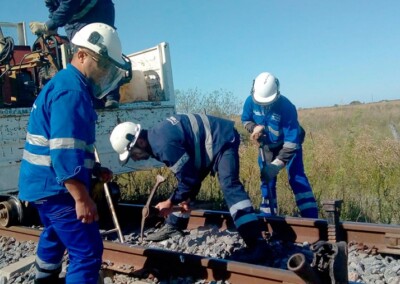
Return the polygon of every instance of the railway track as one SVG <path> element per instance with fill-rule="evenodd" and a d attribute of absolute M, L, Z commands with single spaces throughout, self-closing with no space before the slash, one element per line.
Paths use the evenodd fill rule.
<path fill-rule="evenodd" d="M 296 269 L 287 270 L 226 260 L 217 258 L 213 258 L 161 249 L 123 243 L 114 240 L 104 242 L 103 268 L 110 271 L 144 277 L 151 275 L 158 277 L 184 277 L 189 275 L 195 279 L 216 280 L 226 280 L 230 283 L 306 283 L 307 277 L 302 269 L 300 274 Z M 371 253 L 400 255 L 400 226 L 350 222 L 339 222 L 340 202 L 334 201 L 325 204 L 324 208 L 327 219 L 310 219 L 290 217 L 271 217 L 261 220 L 265 226 L 265 230 L 280 240 L 297 243 L 307 242 L 312 244 L 322 240 L 328 243 L 351 242 L 370 249 Z M 222 230 L 233 227 L 229 213 L 220 211 L 194 210 L 190 218 L 189 229 L 212 224 Z M 0 227 L 0 236 L 13 237 L 20 241 L 37 241 L 41 230 L 19 226 Z M 136 226 L 140 223 L 141 212 L 142 206 L 120 203 L 117 207 L 118 216 L 130 216 L 130 220 L 121 217 L 121 227 Z M 295 268 L 302 265 L 301 258 L 293 259 Z"/>

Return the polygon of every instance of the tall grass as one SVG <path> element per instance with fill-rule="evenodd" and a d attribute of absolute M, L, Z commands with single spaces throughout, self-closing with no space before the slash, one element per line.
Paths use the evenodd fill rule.
<path fill-rule="evenodd" d="M 371 104 L 364 104 L 299 110 L 299 120 L 307 132 L 306 140 L 303 145 L 303 150 L 305 169 L 320 207 L 323 201 L 331 199 L 343 199 L 341 219 L 352 221 L 364 221 L 378 223 L 400 223 L 400 204 L 398 200 L 400 192 L 400 142 L 395 132 L 400 129 L 400 101 L 391 101 Z M 155 182 L 155 174 L 161 174 L 167 178 L 167 182 L 163 184 L 156 195 L 155 200 L 160 200 L 169 196 L 176 185 L 176 180 L 168 169 L 163 168 L 144 172 L 138 172 L 122 175 L 117 179 L 122 187 L 124 199 L 142 203 L 146 200 L 149 193 Z M 255 207 L 258 208 L 261 199 L 259 187 L 260 183 L 257 159 L 258 147 L 249 141 L 249 136 L 241 125 L 239 116 L 233 116 L 243 140 L 240 149 L 240 177 Z M 286 172 L 282 171 L 278 177 L 278 195 L 279 215 L 297 215 L 298 211 L 287 178 Z M 197 199 L 211 203 L 213 209 L 226 209 L 218 182 L 215 177 L 206 177 Z M 319 214 L 324 217 L 321 209 Z"/>

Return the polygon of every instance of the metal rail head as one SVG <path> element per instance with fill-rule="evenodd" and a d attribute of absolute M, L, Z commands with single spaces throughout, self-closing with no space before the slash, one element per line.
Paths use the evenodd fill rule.
<path fill-rule="evenodd" d="M 159 186 L 159 185 L 165 181 L 165 179 L 163 176 L 159 175 L 157 175 L 156 178 L 156 182 L 150 193 L 146 203 L 142 210 L 141 230 L 140 233 L 140 240 L 143 241 L 144 235 L 144 227 L 146 218 L 149 216 L 150 208 L 150 204 L 154 195 L 155 192 Z"/>

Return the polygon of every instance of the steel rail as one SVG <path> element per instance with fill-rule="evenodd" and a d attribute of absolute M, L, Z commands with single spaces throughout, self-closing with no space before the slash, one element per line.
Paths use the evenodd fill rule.
<path fill-rule="evenodd" d="M 103 268 L 124 273 L 140 275 L 152 274 L 157 275 L 173 275 L 178 276 L 189 275 L 198 279 L 217 280 L 227 280 L 231 283 L 304 283 L 304 280 L 292 271 L 219 259 L 181 253 L 165 250 L 131 245 L 108 241 L 104 241 Z M 338 222 L 334 233 L 337 241 L 355 242 L 367 247 L 377 253 L 400 255 L 400 226 L 391 225 L 351 222 Z M 332 225 L 326 220 L 275 216 L 260 219 L 267 230 L 277 238 L 288 241 L 300 243 L 307 242 L 311 244 L 321 240 L 329 240 Z M 224 211 L 194 210 L 191 214 L 189 229 L 209 224 L 218 225 L 221 229 L 233 227 L 229 213 Z M 38 241 L 41 230 L 27 227 L 13 226 L 9 227 L 0 227 L 0 236 L 13 237 L 20 241 Z M 124 220 L 124 222 L 131 222 L 135 220 L 140 225 L 141 210 L 143 206 L 131 206 L 117 205 L 125 207 L 124 214 L 118 216 L 129 216 L 132 220 Z"/>

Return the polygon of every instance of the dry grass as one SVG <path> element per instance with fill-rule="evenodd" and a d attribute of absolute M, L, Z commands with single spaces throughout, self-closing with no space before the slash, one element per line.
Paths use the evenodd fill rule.
<path fill-rule="evenodd" d="M 299 120 L 307 132 L 306 140 L 303 145 L 305 169 L 320 207 L 325 199 L 343 199 L 342 220 L 377 222 L 382 223 L 400 223 L 400 205 L 397 199 L 400 193 L 400 143 L 397 131 L 400 131 L 400 100 L 370 104 L 353 105 L 299 110 Z M 155 181 L 155 174 L 160 173 L 169 179 L 157 193 L 156 200 L 168 197 L 176 184 L 175 179 L 167 169 L 156 169 L 149 172 L 139 172 L 123 175 L 118 179 L 123 188 L 123 198 L 143 203 Z M 241 126 L 239 117 L 234 117 L 239 131 L 242 135 L 243 142 L 240 149 L 241 166 L 240 176 L 256 208 L 260 202 L 259 179 L 259 171 L 257 163 L 257 147 L 248 141 L 248 135 Z M 279 213 L 283 215 L 296 215 L 297 211 L 292 192 L 288 184 L 285 170 L 278 177 L 278 193 Z M 212 203 L 214 209 L 225 209 L 222 195 L 216 178 L 208 177 L 204 182 L 198 198 Z"/>

